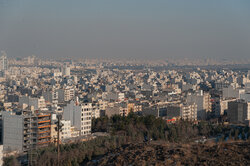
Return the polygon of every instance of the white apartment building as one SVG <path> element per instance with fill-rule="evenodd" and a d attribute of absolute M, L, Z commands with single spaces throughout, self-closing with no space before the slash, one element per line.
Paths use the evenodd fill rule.
<path fill-rule="evenodd" d="M 91 134 L 91 130 L 92 114 L 93 110 L 92 103 L 83 103 L 79 105 L 78 103 L 72 100 L 72 101 L 63 108 L 63 119 L 68 120 L 70 121 L 71 127 L 74 127 L 74 131 L 77 136 L 77 131 L 80 131 L 80 135 L 86 135 Z"/>
<path fill-rule="evenodd" d="M 70 120 L 61 120 L 62 126 L 61 135 L 60 133 L 60 138 L 63 139 L 71 138 L 71 124 Z"/>
<path fill-rule="evenodd" d="M 80 106 L 82 107 L 81 122 L 81 135 L 86 135 L 91 134 L 91 126 L 92 112 L 93 110 L 92 103 L 84 103 Z"/>
<path fill-rule="evenodd" d="M 45 108 L 46 106 L 45 100 L 43 96 L 41 96 L 38 100 L 38 108 Z"/>
<path fill-rule="evenodd" d="M 73 99 L 74 99 L 75 95 L 75 91 L 74 88 L 70 87 L 66 87 L 65 89 L 59 89 L 57 90 L 58 96 L 58 102 L 61 103 L 66 102 L 64 101 L 69 101 Z"/>
<path fill-rule="evenodd" d="M 202 89 L 201 91 L 197 92 L 193 94 L 188 94 L 187 99 L 187 103 L 189 104 L 193 104 L 193 103 L 197 104 L 197 116 L 199 120 L 201 119 L 205 119 L 206 117 L 206 113 L 211 111 L 211 103 L 210 94 L 208 93 L 203 93 Z"/>
<path fill-rule="evenodd" d="M 73 99 L 75 95 L 75 90 L 72 88 L 66 88 L 64 91 L 64 101 L 69 101 Z"/>

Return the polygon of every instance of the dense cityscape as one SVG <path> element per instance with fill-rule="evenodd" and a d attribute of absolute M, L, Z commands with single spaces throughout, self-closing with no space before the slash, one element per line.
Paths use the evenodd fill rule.
<path fill-rule="evenodd" d="M 0 166 L 237 166 L 250 166 L 250 18 L 250 0 L 211 0 L 207 1 L 191 0 L 125 0 L 79 0 L 75 1 L 61 0 L 0 0 Z"/>
<path fill-rule="evenodd" d="M 250 122 L 250 70 L 243 65 L 227 64 L 223 66 L 208 64 L 198 66 L 194 64 L 180 65 L 167 62 L 142 62 L 134 60 L 121 61 L 85 59 L 81 60 L 64 59 L 58 60 L 42 60 L 33 55 L 23 58 L 8 58 L 6 52 L 2 51 L 0 60 L 1 78 L 0 104 L 1 110 L 1 156 L 4 156 L 6 165 L 15 165 L 19 163 L 23 165 L 39 165 L 39 161 L 36 156 L 44 157 L 39 150 L 54 147 L 54 153 L 59 155 L 49 165 L 58 164 L 64 157 L 60 156 L 60 148 L 80 143 L 86 144 L 100 140 L 108 142 L 115 138 L 120 145 L 115 145 L 116 148 L 128 142 L 155 142 L 162 140 L 169 142 L 191 142 L 195 143 L 216 142 L 225 142 L 229 140 L 240 140 L 244 141 L 250 139 L 250 132 L 249 128 Z M 82 163 L 93 162 L 91 158 L 106 154 L 106 151 L 98 155 L 93 153 L 89 158 L 83 157 L 80 161 L 70 161 L 76 165 Z M 191 129 L 180 134 L 178 130 L 183 130 L 184 126 Z M 177 135 L 173 134 L 171 126 L 175 126 Z M 165 126 L 161 130 L 158 125 Z M 109 150 L 114 148 L 108 147 Z"/>

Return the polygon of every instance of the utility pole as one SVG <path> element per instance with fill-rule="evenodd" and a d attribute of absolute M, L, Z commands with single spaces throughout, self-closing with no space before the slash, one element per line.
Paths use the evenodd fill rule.
<path fill-rule="evenodd" d="M 60 166 L 59 162 L 60 164 L 59 160 L 60 162 L 60 145 L 59 147 L 60 141 L 60 133 L 62 126 L 60 121 L 61 119 L 61 115 L 57 115 L 58 120 L 57 125 L 57 158 L 58 166 Z"/>
<path fill-rule="evenodd" d="M 58 125 L 57 138 L 57 152 L 58 152 L 57 156 L 58 166 L 59 166 L 60 150 L 59 144 L 60 138 L 60 128 L 59 130 L 60 123 L 60 119 L 58 115 Z"/>

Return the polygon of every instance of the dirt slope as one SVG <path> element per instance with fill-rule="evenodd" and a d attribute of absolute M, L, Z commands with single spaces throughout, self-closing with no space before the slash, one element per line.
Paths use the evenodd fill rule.
<path fill-rule="evenodd" d="M 99 165 L 104 166 L 104 165 L 117 166 L 136 166 L 153 165 L 157 166 L 164 165 L 198 165 L 196 166 L 205 165 L 211 166 L 220 165 L 226 165 L 224 166 L 233 165 L 238 165 L 236 166 L 245 165 L 250 165 L 250 142 L 233 142 L 235 143 L 211 144 L 194 144 L 190 145 L 182 144 L 161 144 L 157 143 L 143 144 L 130 144 L 114 150 L 109 153 L 97 161 L 88 163 L 89 166 L 95 165 Z"/>

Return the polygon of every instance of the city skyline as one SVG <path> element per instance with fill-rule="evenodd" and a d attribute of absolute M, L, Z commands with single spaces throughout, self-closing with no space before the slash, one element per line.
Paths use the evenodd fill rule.
<path fill-rule="evenodd" d="M 13 166 L 14 162 L 23 165 L 63 165 L 67 162 L 86 165 L 96 162 L 95 157 L 99 159 L 98 164 L 109 165 L 106 159 L 114 149 L 120 157 L 122 152 L 121 148 L 127 146 L 155 145 L 163 147 L 177 143 L 181 145 L 202 146 L 213 145 L 235 147 L 240 139 L 242 143 L 238 148 L 241 153 L 229 153 L 236 158 L 230 157 L 225 161 L 234 165 L 239 162 L 248 163 L 249 152 L 244 151 L 249 148 L 250 132 L 250 72 L 249 63 L 236 65 L 231 61 L 231 65 L 199 60 L 191 63 L 184 59 L 173 64 L 163 61 L 146 61 L 102 60 L 94 59 L 74 60 L 70 59 L 60 60 L 44 60 L 34 56 L 30 56 L 22 58 L 9 58 L 3 50 L 0 59 L 0 145 L 0 165 Z M 159 165 L 166 165 L 168 159 L 177 159 L 166 154 L 154 153 L 156 157 L 152 160 L 145 160 L 146 164 L 155 163 L 163 163 Z M 213 165 L 218 165 L 222 162 L 221 155 L 229 157 L 227 150 L 224 154 L 212 151 L 218 158 L 212 158 Z M 146 157 L 138 153 L 130 158 L 126 163 L 136 163 L 139 157 Z M 198 159 L 194 163 L 200 165 L 212 162 Z M 189 154 L 196 158 L 201 156 L 197 154 L 197 147 Z M 181 156 L 177 157 L 190 166 L 191 162 Z M 111 159 L 111 163 L 124 163 L 119 159 Z M 15 156 L 5 157 L 15 153 Z M 156 159 L 161 155 L 163 159 Z M 242 159 L 242 153 L 246 156 Z M 152 156 L 147 154 L 147 158 Z"/>

